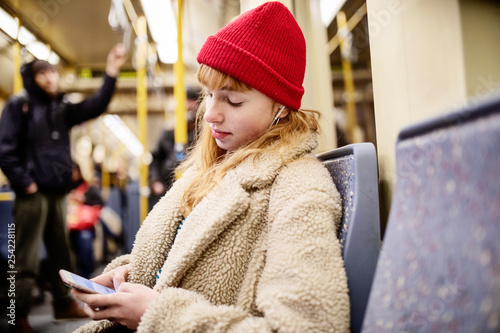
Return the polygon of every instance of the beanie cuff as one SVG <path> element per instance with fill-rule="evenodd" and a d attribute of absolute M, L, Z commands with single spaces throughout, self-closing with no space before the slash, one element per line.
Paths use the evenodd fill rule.
<path fill-rule="evenodd" d="M 273 69 L 254 55 L 230 42 L 224 40 L 215 36 L 210 36 L 205 43 L 197 56 L 197 60 L 200 64 L 204 64 L 229 75 L 245 83 L 264 94 L 275 101 L 295 110 L 299 109 L 304 91 L 303 87 L 294 86 Z"/>

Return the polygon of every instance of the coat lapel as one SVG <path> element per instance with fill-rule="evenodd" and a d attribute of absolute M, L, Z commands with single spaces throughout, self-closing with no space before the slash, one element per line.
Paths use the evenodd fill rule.
<path fill-rule="evenodd" d="M 177 286 L 185 273 L 196 261 L 208 246 L 232 223 L 246 213 L 250 205 L 250 192 L 264 188 L 272 184 L 283 165 L 312 151 L 317 145 L 316 135 L 311 135 L 299 145 L 279 156 L 274 153 L 267 152 L 262 154 L 256 159 L 248 158 L 235 168 L 227 173 L 218 186 L 213 189 L 193 210 L 183 224 L 177 235 L 162 269 L 162 273 L 159 280 L 156 284 L 155 290 L 160 291 L 166 287 Z"/>
<path fill-rule="evenodd" d="M 176 286 L 180 281 L 187 269 L 194 263 L 207 247 L 210 244 L 217 239 L 218 235 L 226 229 L 226 227 L 247 211 L 250 201 L 249 193 L 242 187 L 236 173 L 232 171 L 225 176 L 219 185 L 212 191 L 196 206 L 188 217 L 184 222 L 176 237 L 167 259 L 162 269 L 162 273 L 156 287 L 159 291 L 166 286 Z"/>
<path fill-rule="evenodd" d="M 175 237 L 175 232 L 182 218 L 180 210 L 181 199 L 185 189 L 195 174 L 194 170 L 188 170 L 184 175 L 153 208 L 144 221 L 137 234 L 132 252 L 132 269 L 129 275 L 129 282 L 140 283 L 153 287 L 156 282 L 156 274 L 165 262 Z"/>

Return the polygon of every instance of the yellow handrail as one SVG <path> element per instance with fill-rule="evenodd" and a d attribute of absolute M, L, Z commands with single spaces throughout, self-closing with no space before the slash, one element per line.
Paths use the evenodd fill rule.
<path fill-rule="evenodd" d="M 13 44 L 13 60 L 14 64 L 13 68 L 14 72 L 13 83 L 13 90 L 14 94 L 16 94 L 20 92 L 23 88 L 23 84 L 22 79 L 20 72 L 21 64 L 21 49 L 20 44 L 16 36 L 16 39 Z M 16 18 L 18 23 L 17 30 L 17 34 L 16 34 L 18 37 L 19 30 L 21 26 L 21 20 L 18 18 Z"/>
<path fill-rule="evenodd" d="M 350 48 L 352 47 L 346 39 L 347 32 L 347 24 L 345 12 L 340 11 L 337 15 L 338 33 L 341 37 L 340 38 L 341 59 L 346 97 L 347 111 L 347 129 L 351 142 L 357 142 L 356 134 L 355 132 L 357 124 L 355 97 L 355 92 L 353 74 L 350 58 Z"/>
<path fill-rule="evenodd" d="M 178 0 L 177 36 L 178 56 L 176 63 L 174 65 L 175 82 L 174 89 L 174 94 L 176 101 L 176 108 L 175 112 L 176 120 L 175 133 L 174 131 L 175 139 L 175 148 L 179 158 L 182 157 L 185 151 L 187 143 L 187 131 L 186 108 L 186 92 L 184 75 L 185 77 L 185 66 L 183 61 L 182 46 L 183 48 L 182 37 L 182 16 L 183 2 L 182 0 Z"/>
<path fill-rule="evenodd" d="M 147 141 L 146 137 L 147 127 L 147 88 L 146 65 L 148 48 L 147 33 L 147 24 L 145 16 L 140 16 L 137 21 L 137 27 L 139 43 L 136 50 L 137 72 L 137 112 L 139 132 L 138 135 L 140 141 L 144 147 L 147 147 Z M 148 200 L 148 187 L 148 166 L 141 157 L 139 161 L 140 171 L 139 181 L 140 197 L 140 219 L 141 223 L 146 217 L 149 209 Z"/>

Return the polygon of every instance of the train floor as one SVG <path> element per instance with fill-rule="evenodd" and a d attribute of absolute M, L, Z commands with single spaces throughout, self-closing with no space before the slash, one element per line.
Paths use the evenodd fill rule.
<path fill-rule="evenodd" d="M 52 295 L 49 291 L 45 291 L 41 302 L 33 307 L 28 317 L 28 320 L 31 326 L 36 333 L 61 333 L 72 332 L 79 327 L 92 320 L 91 319 L 65 320 L 55 320 L 53 315 L 52 300 Z M 121 249 L 115 253 L 109 255 L 104 262 L 97 263 L 94 272 L 91 276 L 93 277 L 101 274 L 107 264 L 113 259 L 121 254 Z M 83 303 L 80 302 L 80 305 L 83 309 Z"/>
<path fill-rule="evenodd" d="M 43 302 L 33 307 L 29 315 L 28 319 L 31 326 L 36 333 L 61 333 L 72 332 L 79 327 L 90 321 L 92 319 L 66 320 L 54 320 L 52 305 L 52 296 L 50 292 L 46 291 L 44 294 L 44 298 Z"/>
<path fill-rule="evenodd" d="M 63 333 L 72 332 L 91 320 L 90 318 L 86 319 L 64 320 L 55 320 L 53 315 L 52 298 L 52 293 L 47 290 L 43 292 L 43 296 L 32 308 L 28 317 L 30 325 L 36 333 Z M 106 265 L 101 263 L 97 265 L 92 276 L 96 276 L 102 272 Z M 112 255 L 107 262 L 111 261 L 116 255 Z M 3 332 L 4 327 L 0 325 L 0 332 Z M 80 305 L 83 309 L 83 303 L 79 302 Z"/>

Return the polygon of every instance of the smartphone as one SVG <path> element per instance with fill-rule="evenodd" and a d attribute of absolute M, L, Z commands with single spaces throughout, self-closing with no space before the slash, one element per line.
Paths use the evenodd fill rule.
<path fill-rule="evenodd" d="M 64 284 L 69 287 L 74 288 L 82 292 L 88 293 L 99 294 L 111 294 L 117 292 L 114 290 L 80 276 L 65 270 L 59 270 L 59 274 Z"/>

